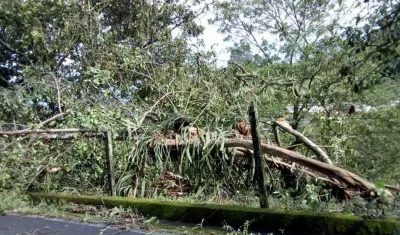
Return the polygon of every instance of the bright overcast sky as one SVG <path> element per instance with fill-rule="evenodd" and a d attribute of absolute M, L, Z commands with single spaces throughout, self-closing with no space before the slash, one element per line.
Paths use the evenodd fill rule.
<path fill-rule="evenodd" d="M 208 24 L 208 19 L 212 18 L 213 16 L 213 11 L 209 11 L 205 14 L 200 16 L 199 19 L 200 24 L 204 26 L 205 28 L 203 34 L 200 38 L 204 40 L 205 45 L 206 49 L 213 49 L 215 50 L 217 55 L 218 55 L 217 60 L 218 58 L 217 64 L 223 66 L 227 63 L 230 57 L 230 53 L 227 50 L 227 48 L 233 45 L 233 42 L 225 42 L 223 41 L 224 35 L 220 33 L 217 32 L 218 28 L 218 26 L 216 25 L 212 25 Z"/>

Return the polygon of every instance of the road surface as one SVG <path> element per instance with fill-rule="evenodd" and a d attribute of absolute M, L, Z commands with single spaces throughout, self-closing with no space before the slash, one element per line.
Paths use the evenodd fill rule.
<path fill-rule="evenodd" d="M 15 235 L 19 234 L 30 235 L 80 235 L 78 234 L 87 235 L 144 235 L 149 233 L 149 231 L 141 230 L 121 230 L 115 227 L 102 224 L 87 224 L 65 219 L 53 219 L 37 216 L 4 215 L 0 216 L 0 235 Z M 165 235 L 174 235 L 170 233 L 157 233 L 153 232 L 150 234 Z"/>

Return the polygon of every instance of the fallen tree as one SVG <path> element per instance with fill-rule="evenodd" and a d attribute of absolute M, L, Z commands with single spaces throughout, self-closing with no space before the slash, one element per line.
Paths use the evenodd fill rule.
<path fill-rule="evenodd" d="M 358 194 L 366 197 L 370 197 L 376 195 L 376 188 L 374 184 L 363 178 L 349 171 L 328 163 L 321 162 L 307 157 L 287 149 L 264 143 L 262 143 L 261 146 L 263 153 L 274 157 L 284 159 L 288 161 L 293 162 L 303 167 L 302 171 L 309 175 L 334 185 L 343 190 L 348 199 L 355 195 L 353 194 Z M 215 145 L 219 147 L 230 148 L 234 149 L 239 148 L 238 153 L 239 155 L 246 156 L 245 152 L 253 148 L 252 140 L 237 138 L 235 139 L 230 139 L 223 141 L 215 140 Z M 182 138 L 169 139 L 161 138 L 156 140 L 155 140 L 150 144 L 150 148 L 154 148 L 158 145 L 163 145 L 169 147 L 181 147 L 193 144 L 197 141 L 202 141 L 198 138 L 193 138 L 189 141 Z M 290 167 L 290 164 L 271 159 L 269 160 L 274 161 L 283 166 Z M 392 186 L 386 186 L 386 189 L 398 191 L 399 189 Z M 387 190 L 385 195 L 390 199 L 393 195 Z"/>
<path fill-rule="evenodd" d="M 302 155 L 293 151 L 273 145 L 264 143 L 265 139 L 261 139 L 261 145 L 262 153 L 265 154 L 264 159 L 278 166 L 288 169 L 294 168 L 289 162 L 296 163 L 296 169 L 316 179 L 321 180 L 327 183 L 332 187 L 340 188 L 346 196 L 346 198 L 350 198 L 357 194 L 366 197 L 371 197 L 371 195 L 376 195 L 377 190 L 374 184 L 352 172 L 329 163 L 322 162 Z M 25 138 L 30 138 L 52 140 L 64 140 L 73 139 L 81 137 L 90 138 L 101 138 L 104 134 L 100 132 L 91 132 L 88 130 L 74 129 L 61 129 L 6 131 L 0 131 L 0 136 L 25 136 Z M 175 133 L 168 136 L 156 134 L 151 142 L 149 142 L 148 148 L 153 149 L 158 146 L 163 146 L 173 148 L 184 148 L 192 145 L 201 146 L 204 131 L 197 128 L 190 127 L 188 136 Z M 229 139 L 213 139 L 211 136 L 211 140 L 217 148 L 224 148 L 228 150 L 232 150 L 236 155 L 244 157 L 253 157 L 253 145 L 251 137 L 247 136 L 240 136 L 240 138 L 229 135 Z M 316 151 L 321 159 L 328 160 L 326 153 L 315 144 L 303 136 L 303 139 L 306 146 L 314 146 Z M 133 135 L 138 135 L 140 132 L 133 131 L 129 133 L 122 132 L 114 138 L 120 140 L 129 141 Z M 392 194 L 388 191 L 396 192 L 400 192 L 400 188 L 386 184 L 386 195 L 390 198 Z M 274 123 L 286 131 L 285 126 L 278 122 Z M 213 137 L 213 132 L 208 134 Z M 286 160 L 287 162 L 280 161 L 282 159 Z M 293 133 L 294 136 L 300 133 Z"/>

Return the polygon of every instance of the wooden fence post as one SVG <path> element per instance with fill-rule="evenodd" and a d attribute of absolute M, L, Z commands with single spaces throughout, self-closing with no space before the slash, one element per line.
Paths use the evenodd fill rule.
<path fill-rule="evenodd" d="M 111 131 L 107 130 L 107 131 L 105 134 L 104 140 L 106 155 L 107 165 L 108 175 L 109 191 L 109 195 L 114 196 L 116 195 L 115 184 L 115 177 L 113 159 L 113 147 Z"/>
<path fill-rule="evenodd" d="M 267 208 L 269 207 L 268 202 L 268 195 L 265 184 L 265 177 L 263 163 L 261 156 L 261 144 L 258 133 L 257 126 L 257 121 L 256 114 L 254 106 L 254 101 L 252 101 L 249 107 L 248 111 L 250 120 L 252 140 L 253 141 L 253 145 L 255 164 L 255 173 L 256 179 L 258 186 L 260 205 L 261 208 Z"/>

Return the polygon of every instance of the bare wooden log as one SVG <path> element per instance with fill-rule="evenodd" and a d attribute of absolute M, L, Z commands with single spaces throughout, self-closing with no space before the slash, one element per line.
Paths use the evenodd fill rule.
<path fill-rule="evenodd" d="M 283 122 L 277 121 L 273 121 L 273 123 L 281 128 L 285 131 L 291 134 L 296 137 L 301 141 L 312 151 L 324 162 L 328 164 L 333 164 L 331 160 L 324 150 L 322 149 L 317 145 L 301 133 L 293 129 L 290 125 Z"/>

